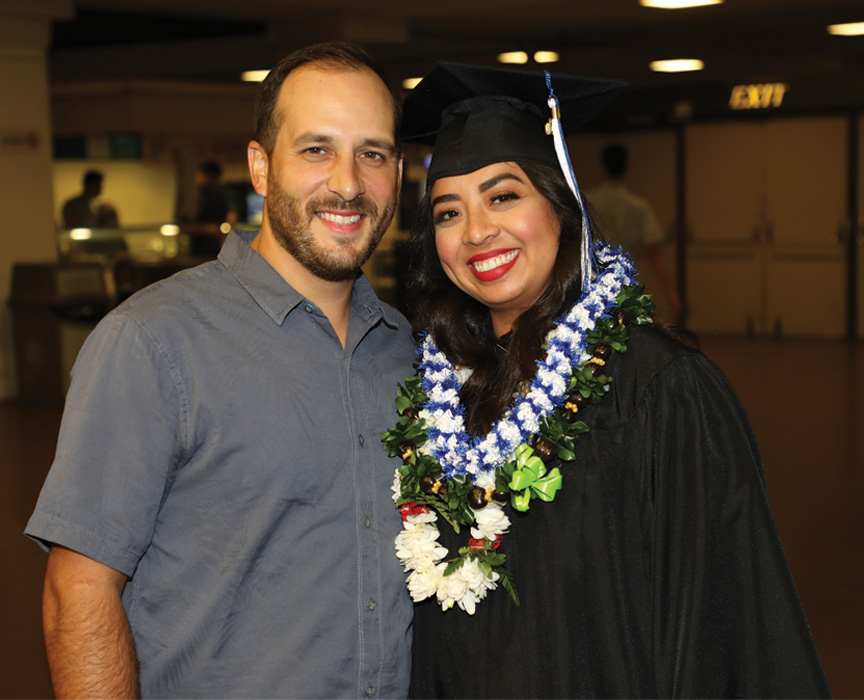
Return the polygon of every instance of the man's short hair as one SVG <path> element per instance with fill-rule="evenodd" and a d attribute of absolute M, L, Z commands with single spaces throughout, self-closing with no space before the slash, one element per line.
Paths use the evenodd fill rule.
<path fill-rule="evenodd" d="M 317 63 L 327 67 L 358 71 L 369 69 L 381 79 L 390 94 L 394 113 L 394 137 L 398 153 L 399 143 L 398 135 L 401 118 L 401 101 L 393 91 L 382 67 L 371 58 L 367 52 L 358 46 L 345 42 L 327 42 L 311 45 L 293 52 L 281 60 L 269 73 L 262 83 L 256 103 L 255 122 L 255 138 L 269 156 L 272 152 L 276 142 L 281 119 L 277 111 L 278 98 L 282 85 L 291 72 L 306 64 Z"/>
<path fill-rule="evenodd" d="M 607 173 L 612 177 L 620 177 L 626 172 L 628 165 L 628 154 L 627 150 L 623 145 L 617 144 L 611 144 L 603 150 L 601 158 Z"/>
<path fill-rule="evenodd" d="M 101 184 L 103 180 L 103 173 L 98 170 L 89 170 L 84 173 L 83 179 L 83 183 L 84 187 L 97 184 Z"/>

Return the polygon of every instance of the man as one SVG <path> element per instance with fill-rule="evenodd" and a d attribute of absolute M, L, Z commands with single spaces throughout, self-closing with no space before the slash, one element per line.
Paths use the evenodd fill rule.
<path fill-rule="evenodd" d="M 263 84 L 257 110 L 257 133 L 248 150 L 252 184 L 265 199 L 264 220 L 258 235 L 229 234 L 217 261 L 180 273 L 133 296 L 106 319 L 88 341 L 76 365 L 55 461 L 26 534 L 51 545 L 44 597 L 44 626 L 50 667 L 57 697 L 289 697 L 395 697 L 407 695 L 411 609 L 392 545 L 399 519 L 390 499 L 394 467 L 381 449 L 379 435 L 395 420 L 394 389 L 413 364 L 413 345 L 407 320 L 377 299 L 359 270 L 391 221 L 401 177 L 395 101 L 363 51 L 345 44 L 325 44 L 299 51 L 280 62 Z"/>
<path fill-rule="evenodd" d="M 228 196 L 221 182 L 222 170 L 220 165 L 214 160 L 202 162 L 197 172 L 198 190 L 198 207 L 195 220 L 198 223 L 220 224 L 228 220 L 231 212 Z"/>
<path fill-rule="evenodd" d="M 629 191 L 623 180 L 628 169 L 629 159 L 627 148 L 619 144 L 610 144 L 603 150 L 601 158 L 605 175 L 604 182 L 586 193 L 599 222 L 601 232 L 608 241 L 620 246 L 634 257 L 644 256 L 648 261 L 661 287 L 667 303 L 658 305 L 664 321 L 671 323 L 678 323 L 682 305 L 662 248 L 664 237 L 655 213 L 648 201 Z"/>
<path fill-rule="evenodd" d="M 63 226 L 68 229 L 82 227 L 91 228 L 97 226 L 97 214 L 93 207 L 93 202 L 102 192 L 103 174 L 97 170 L 89 170 L 83 175 L 82 193 L 66 201 L 62 209 Z"/>
<path fill-rule="evenodd" d="M 209 160 L 200 164 L 196 175 L 198 186 L 198 204 L 194 221 L 196 225 L 188 228 L 189 252 L 194 255 L 206 255 L 214 258 L 218 253 L 224 238 L 219 226 L 226 222 L 232 224 L 236 223 L 236 212 L 232 211 L 227 192 L 221 181 L 222 169 L 217 161 Z"/>

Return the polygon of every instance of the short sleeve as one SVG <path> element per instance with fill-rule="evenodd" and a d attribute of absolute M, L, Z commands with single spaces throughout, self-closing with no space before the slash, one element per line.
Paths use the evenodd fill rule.
<path fill-rule="evenodd" d="M 76 362 L 59 435 L 56 455 L 25 533 L 45 545 L 61 544 L 130 576 L 150 541 L 160 506 L 182 453 L 183 417 L 183 392 L 175 365 L 154 334 L 131 317 L 116 312 L 103 319 L 86 342 Z"/>
<path fill-rule="evenodd" d="M 655 212 L 653 208 L 647 200 L 642 200 L 643 208 L 642 237 L 641 235 L 643 245 L 649 245 L 662 243 L 665 237 Z"/>

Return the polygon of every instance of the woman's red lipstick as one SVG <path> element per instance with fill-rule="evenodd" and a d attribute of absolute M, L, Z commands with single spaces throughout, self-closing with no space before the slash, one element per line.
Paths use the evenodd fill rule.
<path fill-rule="evenodd" d="M 494 281 L 502 277 L 511 270 L 520 254 L 520 249 L 497 249 L 475 255 L 468 260 L 469 267 L 475 277 L 482 282 L 489 282 Z"/>

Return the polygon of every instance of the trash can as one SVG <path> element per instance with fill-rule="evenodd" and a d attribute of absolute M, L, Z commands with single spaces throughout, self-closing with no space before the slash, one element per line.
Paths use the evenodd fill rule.
<path fill-rule="evenodd" d="M 98 263 L 50 262 L 46 263 L 18 263 L 13 266 L 11 292 L 8 302 L 12 317 L 12 326 L 17 370 L 18 396 L 20 400 L 42 404 L 62 405 L 69 386 L 71 368 L 83 343 L 96 324 L 109 311 L 110 301 L 106 286 L 103 266 Z"/>

